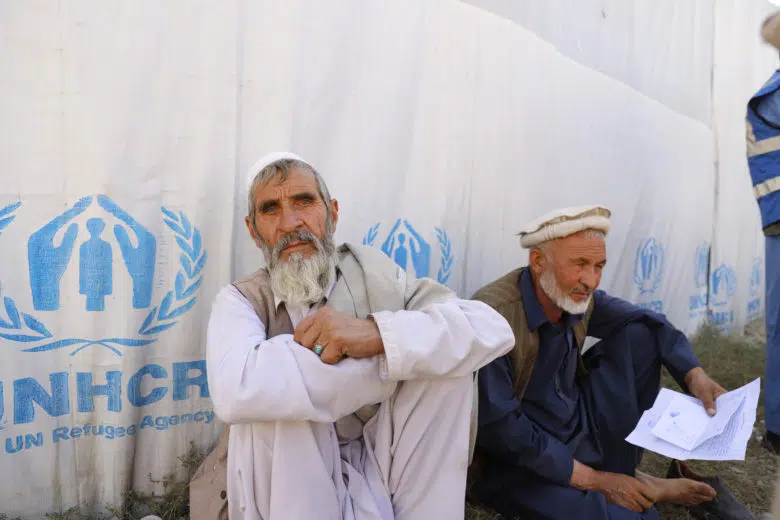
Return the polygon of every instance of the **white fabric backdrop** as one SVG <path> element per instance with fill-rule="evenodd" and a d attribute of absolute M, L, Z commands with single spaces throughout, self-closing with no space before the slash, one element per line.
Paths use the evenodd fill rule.
<path fill-rule="evenodd" d="M 715 59 L 713 78 L 713 117 L 712 126 L 717 149 L 715 168 L 716 174 L 715 225 L 711 271 L 711 307 L 715 321 L 722 322 L 725 329 L 740 326 L 750 319 L 762 316 L 764 299 L 764 242 L 758 208 L 753 194 L 743 146 L 736 146 L 745 139 L 745 106 L 732 101 L 749 99 L 778 67 L 778 54 L 774 49 L 761 43 L 758 38 L 760 24 L 767 14 L 777 9 L 764 1 L 721 0 L 716 2 Z M 733 273 L 733 284 L 728 277 Z"/>
<path fill-rule="evenodd" d="M 713 58 L 713 27 L 716 8 L 720 0 L 690 0 L 683 2 L 672 0 L 603 0 L 599 2 L 571 0 L 550 0 L 543 2 L 515 2 L 504 0 L 461 0 L 511 20 L 548 41 L 562 53 L 590 68 L 597 70 L 666 105 L 707 125 L 711 118 L 711 66 Z"/>
<path fill-rule="evenodd" d="M 341 205 L 338 239 L 381 246 L 412 272 L 440 279 L 465 296 L 526 260 L 515 234 L 521 223 L 556 206 L 597 202 L 611 206 L 614 216 L 604 288 L 663 313 L 689 333 L 706 317 L 708 271 L 731 265 L 733 294 L 709 310 L 726 313 L 725 330 L 760 312 L 762 299 L 750 284 L 752 266 L 762 257 L 758 220 L 744 161 L 744 102 L 776 65 L 776 55 L 759 43 L 757 27 L 767 10 L 763 0 L 677 2 L 650 0 L 529 2 L 525 8 L 507 0 L 401 0 L 130 2 L 65 1 L 60 3 L 17 1 L 0 3 L 0 255 L 0 334 L 0 512 L 32 517 L 78 504 L 89 507 L 118 501 L 126 487 L 154 488 L 147 478 L 175 470 L 190 441 L 208 446 L 218 431 L 204 383 L 204 333 L 211 300 L 218 288 L 262 264 L 242 225 L 246 207 L 245 171 L 260 155 L 283 148 L 300 154 L 320 169 Z M 713 243 L 712 269 L 705 259 Z"/>

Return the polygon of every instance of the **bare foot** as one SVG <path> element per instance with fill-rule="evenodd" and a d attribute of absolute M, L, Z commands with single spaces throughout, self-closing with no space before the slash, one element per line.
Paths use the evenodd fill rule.
<path fill-rule="evenodd" d="M 654 477 L 641 472 L 637 471 L 635 477 L 649 487 L 655 495 L 657 502 L 666 502 L 689 507 L 713 500 L 716 495 L 716 491 L 706 483 L 684 478 L 668 479 Z"/>

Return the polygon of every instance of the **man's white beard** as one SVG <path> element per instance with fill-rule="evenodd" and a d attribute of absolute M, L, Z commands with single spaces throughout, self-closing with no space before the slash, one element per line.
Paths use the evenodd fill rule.
<path fill-rule="evenodd" d="M 286 261 L 277 263 L 274 267 L 269 269 L 271 287 L 275 295 L 281 300 L 290 305 L 312 304 L 320 301 L 325 298 L 335 278 L 335 255 L 327 253 L 323 250 L 319 250 L 306 259 L 302 253 L 291 253 Z"/>
<path fill-rule="evenodd" d="M 576 302 L 570 296 L 565 294 L 560 288 L 551 269 L 547 269 L 541 275 L 539 279 L 539 283 L 542 290 L 553 302 L 557 306 L 564 311 L 573 315 L 580 314 L 584 314 L 587 310 L 592 298 L 592 294 L 583 302 Z"/>
<path fill-rule="evenodd" d="M 327 296 L 336 275 L 336 258 L 332 222 L 327 219 L 325 235 L 321 241 L 311 232 L 302 230 L 290 233 L 280 238 L 273 249 L 261 238 L 259 245 L 265 256 L 270 277 L 271 289 L 277 298 L 289 305 L 296 305 L 317 303 Z M 296 241 L 309 241 L 315 248 L 315 252 L 307 258 L 301 253 L 291 253 L 285 262 L 281 260 L 281 254 L 285 247 Z"/>

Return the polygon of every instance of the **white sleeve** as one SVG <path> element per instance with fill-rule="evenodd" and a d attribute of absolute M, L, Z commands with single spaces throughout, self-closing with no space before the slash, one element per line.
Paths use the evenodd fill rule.
<path fill-rule="evenodd" d="M 418 378 L 463 376 L 476 371 L 493 360 L 509 352 L 515 343 L 513 331 L 505 319 L 493 309 L 483 302 L 453 298 L 437 303 L 431 303 L 418 310 L 407 310 L 395 312 L 383 311 L 372 315 L 378 326 L 384 345 L 385 355 L 381 356 L 383 376 L 390 380 L 405 380 Z"/>
<path fill-rule="evenodd" d="M 264 326 L 247 300 L 231 284 L 219 292 L 213 304 L 207 331 L 207 360 L 208 382 L 215 413 L 223 422 L 232 423 L 285 420 L 301 420 L 323 422 L 333 422 L 356 411 L 362 406 L 383 401 L 392 394 L 395 384 L 380 377 L 380 362 L 378 358 L 346 359 L 335 365 L 324 364 L 313 352 L 294 341 L 290 333 L 267 339 Z"/>

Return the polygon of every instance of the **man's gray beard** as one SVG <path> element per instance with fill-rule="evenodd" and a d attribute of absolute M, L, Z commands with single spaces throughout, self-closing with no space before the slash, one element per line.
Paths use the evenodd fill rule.
<path fill-rule="evenodd" d="M 542 290 L 553 302 L 557 306 L 564 311 L 572 315 L 583 314 L 587 311 L 588 307 L 593 296 L 591 294 L 585 302 L 577 302 L 563 292 L 560 288 L 551 269 L 544 270 L 539 279 L 539 284 Z"/>
<path fill-rule="evenodd" d="M 276 297 L 288 305 L 297 305 L 317 303 L 325 298 L 335 278 L 336 257 L 332 231 L 327 228 L 325 237 L 321 240 L 308 231 L 300 231 L 291 233 L 282 237 L 272 250 L 265 242 L 261 240 L 261 249 L 265 257 L 270 277 L 271 288 Z M 307 258 L 302 253 L 296 252 L 289 255 L 286 261 L 282 261 L 280 257 L 282 251 L 286 246 L 295 241 L 309 241 L 315 246 L 316 252 Z"/>

